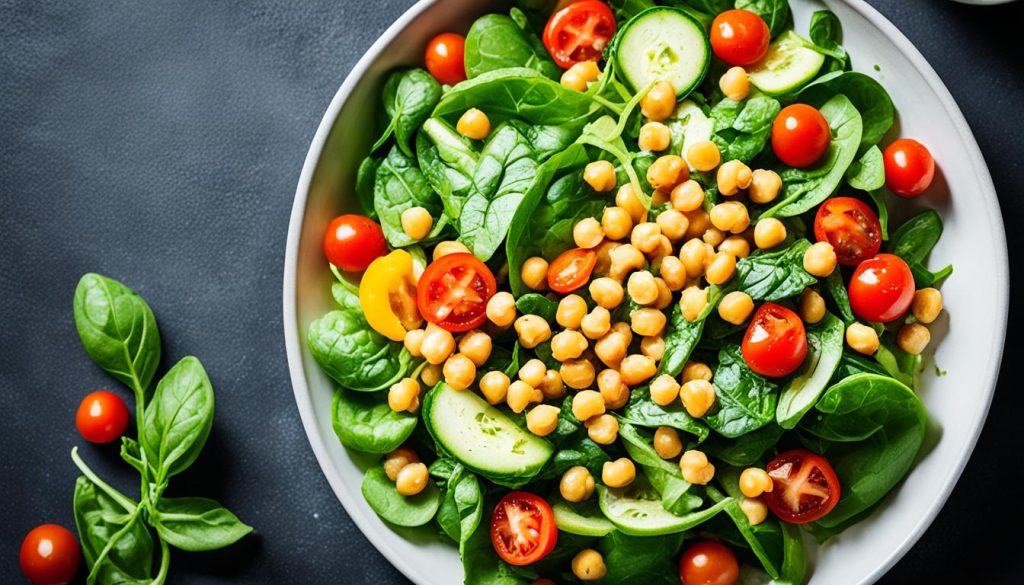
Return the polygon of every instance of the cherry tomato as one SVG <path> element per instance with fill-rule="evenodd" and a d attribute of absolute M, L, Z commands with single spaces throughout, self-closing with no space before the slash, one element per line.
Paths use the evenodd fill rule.
<path fill-rule="evenodd" d="M 387 253 L 387 245 L 380 225 L 367 217 L 353 214 L 347 214 L 335 218 L 329 225 L 324 235 L 323 246 L 325 255 L 332 264 L 345 271 L 364 271 L 373 260 Z"/>
<path fill-rule="evenodd" d="M 906 262 L 900 257 L 890 254 L 879 254 L 858 265 L 851 279 L 848 289 L 851 307 L 855 315 L 868 321 L 885 323 L 893 321 L 905 314 L 912 303 L 915 291 L 915 285 L 912 272 Z"/>
<path fill-rule="evenodd" d="M 818 162 L 827 150 L 831 139 L 831 132 L 827 121 L 818 109 L 805 104 L 794 104 L 782 109 L 774 120 L 771 137 L 773 150 L 778 158 L 787 165 L 798 168 L 808 167 Z"/>
<path fill-rule="evenodd" d="M 679 566 L 679 572 L 682 585 L 733 585 L 737 582 L 739 571 L 738 562 L 733 552 L 727 547 L 715 541 L 706 540 L 697 542 L 686 550 L 680 559 Z"/>
<path fill-rule="evenodd" d="M 19 560 L 22 571 L 29 580 L 36 585 L 63 585 L 71 581 L 77 572 L 80 561 L 80 552 L 78 543 L 74 535 L 64 527 L 54 524 L 44 524 L 35 528 L 28 533 L 22 543 Z"/>
<path fill-rule="evenodd" d="M 764 493 L 765 502 L 775 515 L 784 521 L 796 524 L 801 524 L 818 520 L 830 512 L 838 503 L 841 492 L 840 484 L 835 472 L 826 459 L 821 456 L 802 449 L 796 449 L 781 453 L 767 465 L 766 470 L 773 483 L 773 491 Z"/>
<path fill-rule="evenodd" d="M 839 263 L 848 266 L 854 266 L 878 253 L 881 245 L 881 226 L 875 213 L 870 207 L 858 199 L 847 197 L 837 197 L 826 200 L 820 207 L 816 215 L 814 225 L 814 233 L 817 240 L 827 242 L 833 246 Z"/>
<path fill-rule="evenodd" d="M 531 493 L 520 491 L 513 491 L 504 496 L 493 511 L 490 527 L 492 545 L 499 556 L 507 563 L 518 566 L 528 565 L 537 562 L 549 554 L 556 545 L 558 533 L 552 509 L 545 500 Z"/>
<path fill-rule="evenodd" d="M 887 187 L 896 194 L 908 198 L 917 196 L 927 189 L 933 181 L 935 169 L 934 160 L 930 152 L 925 146 L 913 139 L 903 138 L 896 140 L 884 150 L 884 164 Z"/>
<path fill-rule="evenodd" d="M 81 403 L 76 414 L 76 425 L 83 438 L 90 442 L 97 443 L 109 443 L 116 440 L 124 434 L 130 418 L 130 412 L 123 399 L 118 395 L 108 391 L 96 391 L 86 396 Z"/>
<path fill-rule="evenodd" d="M 769 377 L 780 377 L 790 374 L 801 365 L 807 355 L 807 340 L 804 325 L 796 313 L 780 305 L 769 302 L 762 305 L 754 315 L 742 342 L 742 354 L 749 367 L 756 373 Z"/>
<path fill-rule="evenodd" d="M 496 291 L 496 280 L 489 268 L 470 253 L 456 253 L 443 256 L 426 267 L 417 285 L 417 304 L 421 315 L 429 321 L 449 331 L 462 332 L 478 327 L 486 321 L 486 305 Z"/>
<path fill-rule="evenodd" d="M 600 59 L 604 50 L 613 37 L 616 30 L 615 17 L 607 4 L 596 0 L 579 0 L 553 13 L 543 30 L 543 43 L 557 65 L 566 70 L 579 61 L 596 61 Z"/>
<path fill-rule="evenodd" d="M 741 9 L 732 9 L 721 13 L 715 18 L 711 26 L 710 39 L 713 52 L 720 59 L 730 65 L 737 66 L 748 66 L 760 61 L 768 51 L 770 39 L 769 27 L 760 16 L 753 12 Z"/>
<path fill-rule="evenodd" d="M 464 60 L 465 37 L 454 33 L 442 33 L 433 38 L 428 44 L 425 55 L 425 64 L 427 69 L 440 84 L 454 85 L 467 79 Z"/>
<path fill-rule="evenodd" d="M 549 266 L 547 274 L 547 281 L 550 288 L 556 292 L 564 294 L 572 292 L 584 286 L 588 281 L 597 261 L 597 253 L 592 249 L 575 248 L 560 254 Z"/>

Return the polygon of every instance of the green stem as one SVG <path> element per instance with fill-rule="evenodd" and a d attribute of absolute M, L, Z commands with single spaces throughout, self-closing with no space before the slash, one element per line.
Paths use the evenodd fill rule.
<path fill-rule="evenodd" d="M 612 111 L 617 115 L 622 113 L 622 107 L 618 104 L 612 102 L 603 97 L 598 95 L 592 96 L 592 100 L 602 106 Z"/>
<path fill-rule="evenodd" d="M 96 475 L 81 458 L 78 453 L 78 448 L 74 447 L 71 453 L 71 457 L 77 466 L 87 478 L 124 508 L 126 512 L 132 512 L 139 505 L 129 498 L 111 486 Z"/>
<path fill-rule="evenodd" d="M 161 557 L 161 565 L 158 574 L 152 582 L 152 585 L 162 585 L 165 583 L 168 573 L 170 558 L 169 548 L 166 542 L 160 537 Z"/>
<path fill-rule="evenodd" d="M 138 519 L 143 509 L 142 503 L 138 504 L 125 524 L 121 529 L 112 535 L 104 548 L 94 561 L 86 582 L 90 584 L 94 583 L 100 567 L 118 541 L 130 530 Z"/>

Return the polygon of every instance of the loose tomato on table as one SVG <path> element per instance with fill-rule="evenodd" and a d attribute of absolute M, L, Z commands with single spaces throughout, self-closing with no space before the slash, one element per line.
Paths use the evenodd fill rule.
<path fill-rule="evenodd" d="M 425 55 L 425 64 L 427 69 L 439 83 L 453 85 L 463 81 L 467 78 L 464 62 L 465 37 L 454 33 L 442 33 L 433 38 L 428 44 Z"/>
<path fill-rule="evenodd" d="M 766 470 L 773 483 L 773 491 L 764 493 L 763 497 L 770 510 L 782 520 L 790 523 L 801 524 L 815 521 L 829 513 L 838 503 L 841 493 L 841 486 L 833 468 L 824 457 L 802 449 L 796 449 L 781 453 L 767 465 Z"/>
<path fill-rule="evenodd" d="M 827 121 L 818 109 L 806 104 L 797 103 L 783 108 L 773 122 L 771 140 L 773 149 L 777 157 L 784 163 L 792 167 L 801 168 L 809 167 L 819 161 L 827 150 L 831 139 L 831 131 Z"/>
<path fill-rule="evenodd" d="M 493 511 L 490 526 L 491 541 L 496 553 L 507 563 L 518 566 L 532 564 L 542 559 L 550 553 L 557 543 L 558 532 L 555 522 L 552 508 L 545 500 L 531 493 L 520 491 L 513 491 L 502 498 Z"/>
<path fill-rule="evenodd" d="M 546 24 L 542 37 L 543 43 L 557 65 L 566 70 L 579 61 L 598 61 L 616 32 L 616 23 L 614 15 L 608 5 L 597 0 L 579 0 L 553 13 Z"/>
<path fill-rule="evenodd" d="M 887 187 L 896 194 L 908 198 L 917 196 L 927 189 L 933 181 L 935 169 L 934 160 L 929 150 L 916 140 L 905 138 L 895 140 L 885 149 L 883 157 Z"/>
<path fill-rule="evenodd" d="M 19 559 L 22 572 L 34 585 L 63 585 L 71 581 L 76 575 L 80 561 L 80 551 L 78 543 L 74 535 L 64 527 L 54 524 L 44 524 L 30 531 L 22 542 Z"/>
<path fill-rule="evenodd" d="M 548 285 L 553 291 L 564 294 L 572 292 L 582 287 L 588 282 L 597 262 L 597 254 L 593 249 L 575 248 L 560 254 L 549 266 L 547 274 Z"/>
<path fill-rule="evenodd" d="M 129 409 L 121 397 L 109 391 L 96 391 L 86 396 L 81 403 L 76 414 L 76 426 L 83 438 L 92 443 L 109 443 L 121 437 L 127 428 L 130 417 Z"/>
<path fill-rule="evenodd" d="M 462 332 L 476 328 L 486 321 L 486 305 L 497 289 L 495 277 L 484 263 L 470 253 L 456 253 L 443 256 L 428 265 L 417 284 L 417 302 L 420 314 L 427 320 L 451 332 Z"/>
<path fill-rule="evenodd" d="M 777 304 L 769 302 L 762 305 L 754 315 L 742 342 L 741 350 L 745 361 L 754 372 L 767 377 L 780 377 L 793 373 L 803 362 L 807 353 L 807 341 L 805 328 L 799 316 L 789 309 Z"/>
<path fill-rule="evenodd" d="M 829 242 L 834 249 L 839 263 L 848 266 L 854 266 L 878 253 L 881 245 L 881 226 L 875 212 L 865 203 L 857 199 L 849 197 L 836 197 L 827 200 L 820 207 L 815 217 L 814 232 L 817 241 Z"/>
<path fill-rule="evenodd" d="M 326 230 L 323 241 L 323 249 L 326 257 L 332 264 L 345 271 L 361 271 L 366 269 L 373 260 L 387 253 L 387 246 L 381 226 L 366 216 L 347 214 L 334 218 Z"/>
<path fill-rule="evenodd" d="M 851 307 L 855 315 L 868 321 L 886 323 L 898 319 L 909 309 L 914 297 L 915 285 L 912 272 L 906 262 L 898 256 L 882 253 L 860 263 L 853 274 L 848 289 Z"/>
<path fill-rule="evenodd" d="M 727 547 L 715 541 L 705 540 L 696 543 L 686 550 L 679 561 L 679 572 L 682 585 L 733 585 L 738 581 L 739 569 L 738 562 L 733 552 Z"/>
<path fill-rule="evenodd" d="M 768 51 L 770 39 L 770 31 L 764 20 L 757 14 L 748 10 L 732 9 L 721 13 L 715 17 L 711 27 L 710 39 L 713 52 L 720 59 L 730 65 L 737 66 L 748 66 L 760 61 Z"/>

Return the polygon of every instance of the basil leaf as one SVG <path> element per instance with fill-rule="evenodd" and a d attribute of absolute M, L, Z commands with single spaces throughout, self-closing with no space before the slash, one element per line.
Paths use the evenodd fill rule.
<path fill-rule="evenodd" d="M 189 551 L 208 551 L 223 548 L 234 543 L 252 531 L 252 527 L 243 523 L 231 512 L 214 500 L 194 497 L 186 498 L 160 498 L 155 515 L 155 528 L 162 539 L 179 549 Z"/>
<path fill-rule="evenodd" d="M 95 580 L 100 583 L 148 583 L 152 579 L 153 551 L 152 537 L 138 515 L 126 510 L 85 476 L 80 476 L 76 482 L 73 507 L 76 525 L 83 556 L 88 567 L 93 568 L 99 556 L 114 536 L 130 523 L 130 527 L 116 541 L 95 572 Z"/>
<path fill-rule="evenodd" d="M 214 408 L 214 397 L 211 383 L 200 361 L 196 357 L 189 356 L 184 358 L 168 371 L 158 384 L 152 399 L 146 408 L 143 418 L 143 427 L 140 431 L 140 443 L 157 483 L 178 473 L 190 466 L 200 453 L 212 427 Z"/>
<path fill-rule="evenodd" d="M 799 295 L 806 287 L 816 283 L 817 279 L 803 269 L 803 256 L 811 244 L 802 238 L 787 247 L 773 252 L 749 256 L 740 260 L 736 266 L 738 290 L 745 292 L 756 300 L 774 301 Z"/>
<path fill-rule="evenodd" d="M 332 423 L 335 433 L 342 445 L 361 452 L 381 454 L 388 453 L 398 448 L 411 436 L 417 425 L 418 417 L 414 414 L 406 412 L 395 412 L 388 404 L 386 394 L 382 392 L 368 393 L 338 389 L 335 394 L 332 406 Z"/>
<path fill-rule="evenodd" d="M 713 429 L 725 437 L 734 438 L 756 430 L 774 421 L 778 396 L 776 385 L 751 370 L 744 360 L 739 345 L 728 345 L 719 352 L 719 363 L 714 373 L 713 382 L 716 392 L 716 404 L 714 413 L 705 417 L 705 422 Z"/>
<path fill-rule="evenodd" d="M 146 474 L 145 465 L 141 458 L 141 447 L 137 441 L 127 436 L 121 436 L 122 444 L 120 452 L 121 457 L 141 474 Z"/>

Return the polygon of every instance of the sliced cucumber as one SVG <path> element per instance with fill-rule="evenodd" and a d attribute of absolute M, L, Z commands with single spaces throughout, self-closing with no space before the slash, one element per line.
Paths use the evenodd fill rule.
<path fill-rule="evenodd" d="M 685 97 L 702 81 L 708 70 L 711 52 L 709 38 L 703 27 L 693 17 L 679 9 L 668 7 L 653 7 L 638 14 L 624 25 L 615 47 L 615 58 L 618 69 L 635 91 L 639 91 L 655 80 L 664 79 L 670 82 L 676 90 L 678 98 Z"/>
<path fill-rule="evenodd" d="M 694 528 L 721 512 L 734 499 L 728 498 L 710 507 L 680 516 L 668 512 L 663 506 L 659 494 L 639 478 L 629 488 L 615 489 L 598 486 L 600 508 L 608 520 L 623 533 L 636 536 L 652 536 L 679 533 Z"/>
<path fill-rule="evenodd" d="M 749 80 L 753 85 L 766 94 L 774 96 L 793 93 L 812 80 L 818 73 L 824 62 L 825 56 L 807 47 L 809 43 L 790 29 L 775 40 L 770 46 L 767 55 L 748 71 Z"/>
<path fill-rule="evenodd" d="M 693 100 L 682 100 L 673 115 L 666 123 L 670 130 L 671 141 L 670 146 L 670 151 L 686 159 L 686 153 L 691 145 L 697 142 L 710 140 L 714 129 L 714 120 L 710 119 Z M 690 171 L 694 170 L 694 166 L 687 161 Z"/>
<path fill-rule="evenodd" d="M 606 519 L 593 501 L 576 504 L 572 504 L 559 499 L 552 506 L 555 522 L 559 530 L 572 534 L 587 536 L 602 537 L 614 531 L 615 527 L 610 521 Z"/>
<path fill-rule="evenodd" d="M 523 485 L 539 472 L 554 452 L 551 444 L 519 427 L 507 416 L 470 391 L 457 391 L 442 382 L 427 394 L 423 407 L 423 418 L 429 432 L 444 450 L 468 468 L 503 485 Z"/>

